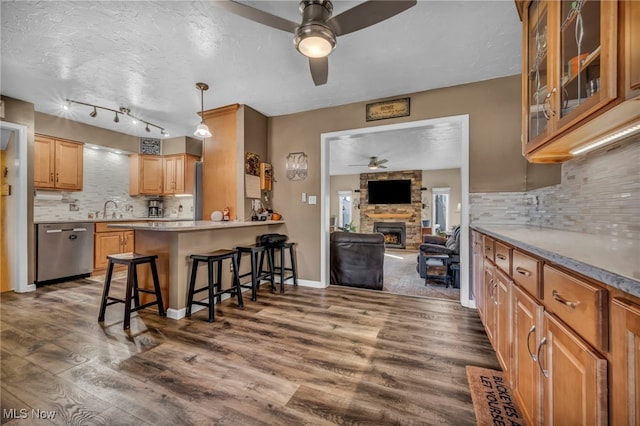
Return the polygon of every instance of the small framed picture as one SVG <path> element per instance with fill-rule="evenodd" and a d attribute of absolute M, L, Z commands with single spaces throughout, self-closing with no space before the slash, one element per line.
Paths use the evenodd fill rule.
<path fill-rule="evenodd" d="M 268 191 L 272 191 L 272 165 L 268 163 L 262 162 L 260 165 L 260 186 L 262 190 Z"/>

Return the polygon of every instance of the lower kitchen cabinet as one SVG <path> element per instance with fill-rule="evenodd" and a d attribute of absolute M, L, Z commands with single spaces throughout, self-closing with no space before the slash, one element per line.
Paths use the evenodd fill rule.
<path fill-rule="evenodd" d="M 474 250 L 480 249 L 485 253 L 483 257 L 473 256 L 473 271 L 482 266 L 482 274 L 473 274 L 477 279 L 476 304 L 488 337 L 492 344 L 527 424 L 536 425 L 640 425 L 640 299 L 619 290 L 556 265 L 550 260 L 525 252 L 523 248 L 479 233 L 485 246 L 473 245 Z M 495 262 L 499 253 L 512 254 L 512 264 Z"/>
<path fill-rule="evenodd" d="M 544 315 L 545 337 L 541 344 L 546 347 L 539 361 L 543 373 L 544 391 L 545 400 L 544 407 L 545 425 L 608 425 L 608 407 L 607 360 L 596 352 L 570 329 L 545 311 Z"/>
<path fill-rule="evenodd" d="M 134 231 L 114 231 L 107 227 L 107 223 L 95 223 L 94 246 L 94 274 L 102 272 L 107 269 L 108 261 L 107 256 L 109 255 L 130 252 L 134 250 Z"/>
<path fill-rule="evenodd" d="M 542 424 L 542 377 L 538 362 L 537 348 L 542 338 L 543 328 L 543 306 L 516 285 L 512 285 L 512 357 L 511 361 L 512 379 L 512 386 L 522 414 L 530 425 Z"/>
<path fill-rule="evenodd" d="M 640 305 L 621 298 L 614 298 L 612 304 L 612 322 L 617 325 L 612 329 L 612 346 L 613 364 L 612 373 L 611 424 L 633 426 L 640 424 Z"/>

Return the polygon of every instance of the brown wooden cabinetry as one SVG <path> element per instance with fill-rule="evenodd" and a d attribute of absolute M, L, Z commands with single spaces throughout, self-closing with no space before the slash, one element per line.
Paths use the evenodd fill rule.
<path fill-rule="evenodd" d="M 621 298 L 614 298 L 612 304 L 612 323 L 616 325 L 612 329 L 612 339 L 611 343 L 613 360 L 612 376 L 611 419 L 611 425 L 619 425 L 634 426 L 640 424 L 640 304 Z"/>
<path fill-rule="evenodd" d="M 193 191 L 194 175 L 194 163 L 198 161 L 198 157 L 191 155 L 183 154 L 163 156 L 163 189 L 162 193 L 165 195 L 184 194 L 191 194 Z"/>
<path fill-rule="evenodd" d="M 545 424 L 552 425 L 606 425 L 608 421 L 607 374 L 607 360 L 592 349 L 568 327 L 548 313 L 544 312 L 545 340 L 543 344 L 546 348 L 539 361 L 543 370 L 544 393 L 545 397 L 544 410 Z"/>
<path fill-rule="evenodd" d="M 57 189 L 71 191 L 81 191 L 83 186 L 83 144 L 75 142 L 58 139 L 40 135 L 36 135 L 34 146 L 34 188 Z"/>
<path fill-rule="evenodd" d="M 543 419 L 542 410 L 542 377 L 538 363 L 537 346 L 542 339 L 543 331 L 543 306 L 516 285 L 512 286 L 512 356 L 510 368 L 512 372 L 512 387 L 523 415 L 527 419 L 527 423 L 533 425 L 541 424 Z"/>
<path fill-rule="evenodd" d="M 531 162 L 560 162 L 572 158 L 570 151 L 586 143 L 591 139 L 605 135 L 640 117 L 640 112 L 632 99 L 638 96 L 638 66 L 634 65 L 638 49 L 634 50 L 640 23 L 636 2 L 600 1 L 560 1 L 534 0 L 523 5 L 523 79 L 523 153 Z"/>
<path fill-rule="evenodd" d="M 106 269 L 108 263 L 107 256 L 113 254 L 132 252 L 134 249 L 134 231 L 130 230 L 119 231 L 115 231 L 111 228 L 108 228 L 108 223 L 99 222 L 95 224 L 94 243 L 94 274 L 101 273 Z"/>
<path fill-rule="evenodd" d="M 548 259 L 525 252 L 518 245 L 473 231 L 472 242 L 483 241 L 483 273 L 477 278 L 484 281 L 474 284 L 482 289 L 476 302 L 488 337 L 511 385 L 520 408 L 529 425 L 601 425 L 605 424 L 640 425 L 640 301 L 632 296 L 621 297 L 621 291 L 558 266 Z M 473 268 L 477 268 L 479 244 L 474 244 Z M 507 263 L 510 252 L 512 263 Z"/>
<path fill-rule="evenodd" d="M 484 251 L 482 241 L 483 237 L 478 231 L 472 231 L 472 286 L 471 290 L 473 295 L 481 317 L 482 317 L 484 310 L 481 306 L 484 300 L 484 286 L 482 285 L 483 281 L 484 267 Z"/>
<path fill-rule="evenodd" d="M 161 195 L 163 187 L 163 159 L 161 156 L 145 155 L 139 155 L 135 154 L 130 156 L 130 172 L 129 181 L 130 185 L 129 189 L 130 195 Z"/>

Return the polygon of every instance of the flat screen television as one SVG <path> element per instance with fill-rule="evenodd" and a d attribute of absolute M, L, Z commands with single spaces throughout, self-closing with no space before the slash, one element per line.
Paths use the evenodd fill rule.
<path fill-rule="evenodd" d="M 368 204 L 411 204 L 411 180 L 370 180 L 368 183 Z"/>

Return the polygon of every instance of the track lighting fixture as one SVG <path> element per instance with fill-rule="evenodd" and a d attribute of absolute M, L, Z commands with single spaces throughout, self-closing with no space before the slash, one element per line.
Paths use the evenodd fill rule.
<path fill-rule="evenodd" d="M 66 99 L 62 107 L 66 110 L 69 110 L 72 103 L 83 105 L 93 108 L 93 110 L 88 114 L 94 119 L 97 115 L 97 109 L 114 112 L 115 114 L 113 121 L 118 124 L 120 120 L 119 117 L 120 114 L 130 117 L 132 119 L 132 123 L 135 124 L 139 121 L 145 124 L 145 132 L 150 132 L 151 131 L 150 127 L 154 127 L 158 129 L 163 136 L 168 137 L 169 135 L 164 128 L 160 126 L 145 120 L 143 120 L 131 114 L 130 109 L 125 107 L 120 107 L 118 110 L 106 107 L 101 106 L 78 101 Z"/>
<path fill-rule="evenodd" d="M 203 138 L 211 137 L 212 135 L 208 127 L 204 122 L 204 116 L 203 95 L 204 91 L 208 90 L 209 86 L 205 83 L 196 83 L 196 87 L 201 91 L 201 123 L 197 127 L 193 135 Z"/>

